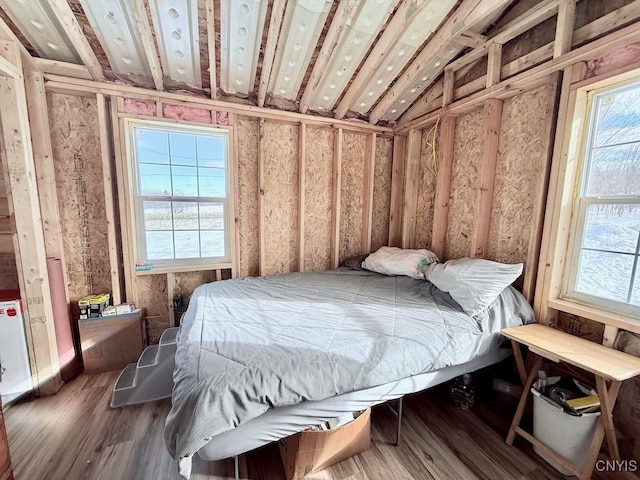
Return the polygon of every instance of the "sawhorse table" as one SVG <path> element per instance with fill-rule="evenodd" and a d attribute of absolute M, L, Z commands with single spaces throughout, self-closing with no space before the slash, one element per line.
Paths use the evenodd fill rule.
<path fill-rule="evenodd" d="M 519 373 L 524 385 L 523 392 L 506 439 L 507 444 L 512 445 L 517 433 L 581 479 L 587 479 L 591 477 L 605 435 L 612 460 L 620 460 L 612 413 L 622 381 L 632 378 L 640 374 L 640 358 L 589 341 L 540 324 L 532 324 L 523 326 L 502 329 L 501 333 L 512 341 L 515 358 Z M 595 374 L 597 392 L 600 401 L 601 415 L 591 442 L 586 462 L 581 470 L 519 426 L 529 397 L 530 391 L 544 358 L 556 362 L 563 362 Z M 531 370 L 527 373 L 519 345 L 526 345 L 533 356 Z"/>

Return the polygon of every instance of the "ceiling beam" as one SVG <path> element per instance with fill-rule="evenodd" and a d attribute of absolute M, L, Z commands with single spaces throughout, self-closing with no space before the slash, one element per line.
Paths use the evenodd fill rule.
<path fill-rule="evenodd" d="M 264 53 L 261 73 L 258 90 L 258 106 L 263 107 L 265 102 L 267 90 L 269 83 L 279 36 L 284 16 L 286 4 L 286 0 L 274 0 L 271 13 L 268 35 Z"/>
<path fill-rule="evenodd" d="M 393 16 L 385 28 L 361 67 L 358 73 L 351 83 L 343 97 L 335 109 L 335 117 L 342 120 L 351 106 L 361 94 L 371 79 L 371 73 L 384 58 L 388 52 L 398 41 L 407 28 L 418 14 L 419 15 L 430 2 L 424 2 L 416 8 L 415 0 L 403 0 Z"/>
<path fill-rule="evenodd" d="M 345 0 L 340 2 L 335 13 L 331 24 L 322 44 L 322 47 L 319 53 L 301 99 L 299 109 L 300 113 L 306 113 L 310 105 L 314 95 L 334 53 L 338 44 L 346 32 L 346 28 L 350 25 L 362 0 Z"/>
<path fill-rule="evenodd" d="M 206 0 L 206 12 L 207 34 L 208 44 L 209 64 L 209 68 L 211 96 L 213 100 L 217 100 L 217 75 L 216 54 L 215 31 L 215 22 L 214 0 Z"/>
<path fill-rule="evenodd" d="M 138 25 L 145 56 L 147 60 L 150 69 L 154 84 L 156 89 L 160 91 L 164 90 L 163 77 L 162 69 L 153 38 L 151 27 L 143 0 L 132 0 L 132 7 L 135 19 Z"/>
<path fill-rule="evenodd" d="M 101 80 L 103 77 L 102 68 L 96 55 L 89 43 L 82 29 L 69 5 L 66 0 L 45 0 L 58 21 L 63 28 L 65 33 L 68 37 L 83 63 L 87 68 L 94 80 Z"/>
<path fill-rule="evenodd" d="M 414 60 L 397 79 L 396 82 L 380 100 L 370 114 L 369 121 L 374 124 L 389 110 L 396 100 L 408 90 L 419 79 L 422 72 L 426 66 L 436 61 L 438 57 L 443 55 L 443 50 L 450 47 L 451 42 L 461 43 L 458 40 L 460 36 L 464 36 L 465 32 L 471 31 L 480 24 L 487 21 L 491 16 L 502 9 L 512 1 L 510 0 L 464 0 L 451 16 L 424 47 Z"/>

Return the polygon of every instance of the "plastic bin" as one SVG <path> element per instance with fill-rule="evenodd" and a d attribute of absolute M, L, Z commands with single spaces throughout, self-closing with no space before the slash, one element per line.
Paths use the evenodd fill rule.
<path fill-rule="evenodd" d="M 533 433 L 536 438 L 569 461 L 579 469 L 582 469 L 585 463 L 589 448 L 597 423 L 600 412 L 588 413 L 579 416 L 575 416 L 565 413 L 562 409 L 546 400 L 538 391 L 533 388 L 531 390 L 534 396 L 534 418 Z M 534 446 L 534 451 L 563 475 L 569 475 L 573 474 Z"/>

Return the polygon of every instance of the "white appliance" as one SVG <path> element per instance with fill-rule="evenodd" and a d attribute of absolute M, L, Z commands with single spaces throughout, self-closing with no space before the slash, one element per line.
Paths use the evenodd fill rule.
<path fill-rule="evenodd" d="M 5 406 L 33 390 L 33 386 L 26 340 L 22 303 L 20 299 L 8 299 L 13 296 L 5 294 L 8 292 L 0 292 L 0 395 Z"/>

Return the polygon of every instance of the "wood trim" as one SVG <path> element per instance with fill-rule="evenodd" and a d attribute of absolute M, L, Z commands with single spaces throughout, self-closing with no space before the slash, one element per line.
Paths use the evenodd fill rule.
<path fill-rule="evenodd" d="M 66 0 L 46 0 L 46 3 L 54 14 L 57 20 L 63 28 L 67 36 L 71 41 L 80 58 L 90 73 L 93 80 L 101 80 L 103 76 L 102 68 L 99 61 L 87 39 L 71 8 Z"/>
<path fill-rule="evenodd" d="M 208 47 L 209 63 L 210 85 L 211 92 L 210 95 L 212 100 L 217 100 L 217 75 L 216 44 L 215 19 L 214 0 L 206 0 L 206 13 L 207 31 Z M 216 123 L 215 118 L 213 123 Z"/>
<path fill-rule="evenodd" d="M 261 74 L 258 89 L 257 102 L 259 107 L 264 107 L 268 86 L 270 81 L 273 64 L 275 57 L 276 49 L 287 2 L 284 0 L 274 0 L 271 10 L 271 14 L 266 45 L 264 50 Z"/>
<path fill-rule="evenodd" d="M 402 225 L 402 248 L 414 248 L 417 207 L 417 200 L 418 196 L 420 175 L 419 175 L 421 155 L 420 156 L 422 134 L 422 130 L 410 130 L 407 138 L 406 149 L 406 166 L 405 170 L 403 216 Z"/>
<path fill-rule="evenodd" d="M 160 91 L 164 90 L 163 79 L 163 71 L 154 41 L 151 28 L 145 7 L 144 0 L 131 0 L 131 4 L 134 16 L 138 26 L 145 57 L 148 63 L 149 67 L 156 90 Z"/>
<path fill-rule="evenodd" d="M 502 100 L 490 99 L 485 101 L 484 110 L 483 133 L 483 147 L 478 176 L 478 187 L 474 231 L 472 236 L 470 257 L 486 258 L 490 226 L 490 221 L 493 198 L 496 165 L 497 161 L 502 111 Z"/>
<path fill-rule="evenodd" d="M 299 128 L 298 141 L 298 206 L 297 210 L 298 220 L 298 271 L 302 272 L 305 271 L 305 227 L 306 189 L 305 179 L 306 163 L 306 124 L 301 123 Z"/>
<path fill-rule="evenodd" d="M 548 300 L 548 308 L 558 311 L 562 311 L 574 315 L 607 325 L 609 325 L 632 332 L 640 334 L 640 319 L 625 315 L 612 312 L 576 302 L 560 298 L 557 298 Z M 551 323 L 550 321 L 545 323 Z"/>
<path fill-rule="evenodd" d="M 107 234 L 113 304 L 117 305 L 121 303 L 121 285 L 119 260 L 119 255 L 116 236 L 116 224 L 114 204 L 114 193 L 112 175 L 112 156 L 109 127 L 109 122 L 105 97 L 98 93 L 97 98 L 98 117 L 102 163 L 102 172 L 105 201 L 105 211 L 107 226 Z"/>
<path fill-rule="evenodd" d="M 157 101 L 190 107 L 224 111 L 248 117 L 261 118 L 283 122 L 294 123 L 304 122 L 309 126 L 330 126 L 343 129 L 350 132 L 368 133 L 375 132 L 382 136 L 390 137 L 394 132 L 393 128 L 373 125 L 358 121 L 343 120 L 280 110 L 205 98 L 152 90 L 103 82 L 99 82 L 49 74 L 45 74 L 45 85 L 48 90 L 76 94 L 84 93 L 93 94 L 101 93 L 106 95 L 144 100 Z"/>
<path fill-rule="evenodd" d="M 261 118 L 258 123 L 258 210 L 259 250 L 259 275 L 261 276 L 265 275 L 266 269 L 266 259 L 265 255 L 266 251 L 265 220 L 265 213 L 264 197 L 265 193 L 264 189 L 265 175 L 264 140 L 264 128 L 265 120 Z"/>
<path fill-rule="evenodd" d="M 438 163 L 437 177 L 434 201 L 433 224 L 431 249 L 438 257 L 442 262 L 446 257 L 446 239 L 448 227 L 448 217 L 452 174 L 454 157 L 454 150 L 456 117 L 446 116 L 443 120 L 440 132 L 439 144 L 441 153 Z"/>
<path fill-rule="evenodd" d="M 337 268 L 339 264 L 340 244 L 341 203 L 342 173 L 342 155 L 343 133 L 342 128 L 338 128 L 334 133 L 333 162 L 332 200 L 331 223 L 331 250 L 330 265 L 332 269 Z"/>
<path fill-rule="evenodd" d="M 365 163 L 363 197 L 363 214 L 361 244 L 361 254 L 365 254 L 370 253 L 371 249 L 373 212 L 374 188 L 375 178 L 376 144 L 376 134 L 372 133 L 368 135 L 365 154 Z"/>
<path fill-rule="evenodd" d="M 391 197 L 390 202 L 389 231 L 388 245 L 400 247 L 402 243 L 402 211 L 404 187 L 404 175 L 406 147 L 406 136 L 394 136 L 392 159 Z"/>

